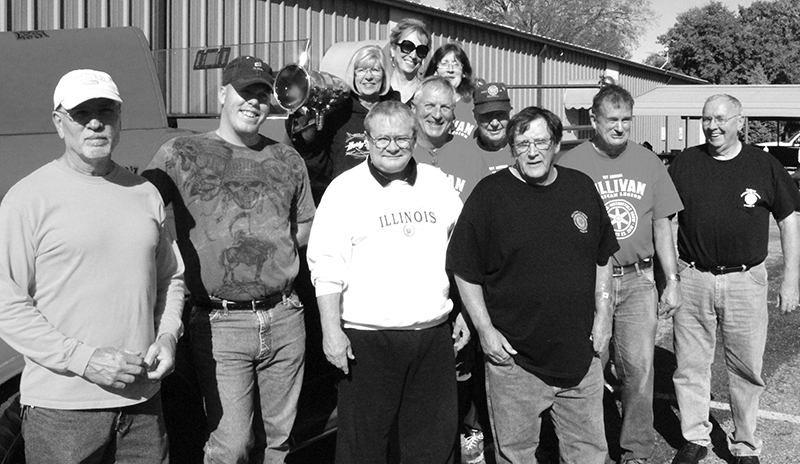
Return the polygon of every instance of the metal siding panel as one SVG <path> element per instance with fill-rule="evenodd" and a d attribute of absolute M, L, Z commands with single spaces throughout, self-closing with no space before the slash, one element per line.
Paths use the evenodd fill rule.
<path fill-rule="evenodd" d="M 388 39 L 389 31 L 400 18 L 409 17 L 421 19 L 434 33 L 432 43 L 434 48 L 450 41 L 460 42 L 471 59 L 475 76 L 490 81 L 504 81 L 509 84 L 536 84 L 540 71 L 537 57 L 544 43 L 534 37 L 526 38 L 515 33 L 482 27 L 442 11 L 422 9 L 403 3 L 388 3 L 358 0 L 211 0 L 168 0 L 168 49 L 224 45 L 233 46 L 232 56 L 241 54 L 240 43 L 310 39 L 310 68 L 317 69 L 323 53 L 338 40 Z M 0 11 L 0 28 L 10 24 L 15 30 L 66 28 L 92 26 L 121 26 L 134 25 L 141 28 L 150 40 L 154 0 L 7 0 L 5 9 Z M 216 99 L 219 71 L 211 72 L 203 79 L 190 71 L 193 58 L 188 51 L 172 53 L 168 66 L 168 108 L 183 113 L 217 113 Z M 547 49 L 541 71 L 542 83 L 560 84 L 575 79 L 595 79 L 606 70 L 608 57 L 550 44 Z M 620 82 L 636 97 L 663 83 L 693 83 L 682 78 L 613 61 L 613 65 L 619 68 Z M 511 95 L 515 110 L 536 104 L 546 107 L 563 117 L 563 90 L 514 89 Z M 250 47 L 246 53 L 262 54 L 275 69 L 296 59 L 297 50 L 277 46 L 262 50 Z M 657 122 L 650 121 L 635 130 L 637 135 L 652 141 Z M 542 100 L 536 101 L 540 92 Z"/>

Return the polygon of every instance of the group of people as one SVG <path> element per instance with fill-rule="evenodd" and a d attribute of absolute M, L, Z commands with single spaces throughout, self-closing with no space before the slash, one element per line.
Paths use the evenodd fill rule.
<path fill-rule="evenodd" d="M 286 125 L 293 147 L 258 133 L 268 114 L 273 81 L 271 66 L 254 56 L 238 56 L 225 67 L 218 93 L 221 115 L 215 131 L 176 138 L 162 146 L 141 178 L 116 164 L 111 157 L 121 129 L 122 97 L 111 76 L 96 70 L 75 70 L 63 76 L 54 90 L 52 120 L 65 146 L 63 155 L 14 185 L 0 204 L 0 335 L 26 359 L 20 390 L 27 462 L 169 462 L 159 382 L 175 368 L 176 345 L 183 334 L 182 311 L 189 312 L 187 332 L 208 421 L 205 462 L 284 462 L 304 374 L 305 346 L 304 305 L 319 306 L 324 356 L 339 370 L 336 463 L 385 463 L 391 446 L 406 463 L 451 463 L 457 461 L 460 414 L 456 359 L 482 356 L 471 369 L 483 376 L 495 459 L 503 463 L 536 463 L 543 415 L 549 412 L 558 435 L 560 459 L 566 463 L 604 463 L 608 458 L 603 416 L 604 368 L 610 352 L 622 392 L 621 462 L 645 463 L 654 452 L 653 407 L 654 349 L 658 317 L 673 317 L 677 365 L 674 380 L 685 443 L 672 463 L 696 463 L 706 455 L 710 439 L 710 371 L 719 325 L 728 369 L 734 427 L 728 443 L 737 463 L 757 463 L 762 444 L 755 431 L 767 327 L 767 255 L 769 215 L 779 223 L 785 261 L 778 306 L 786 314 L 798 305 L 800 193 L 777 160 L 738 141 L 744 118 L 742 106 L 732 95 L 711 95 L 703 106 L 702 121 L 706 142 L 679 155 L 667 170 L 654 154 L 629 140 L 635 101 L 622 86 L 608 85 L 595 95 L 590 116 L 595 136 L 562 156 L 563 123 L 551 110 L 529 106 L 511 116 L 511 102 L 505 84 L 476 82 L 466 54 L 454 43 L 437 50 L 422 79 L 420 70 L 429 51 L 430 35 L 418 20 L 401 20 L 385 49 L 371 45 L 355 52 L 345 77 L 353 93 L 319 132 L 308 114 L 295 115 Z M 300 301 L 294 286 L 297 278 L 311 279 L 317 301 Z M 298 277 L 302 248 L 306 246 L 309 275 Z M 165 204 L 174 207 L 175 237 L 166 223 Z M 658 264 L 667 282 L 659 293 L 654 270 Z M 672 217 L 678 216 L 677 252 L 673 238 Z"/>

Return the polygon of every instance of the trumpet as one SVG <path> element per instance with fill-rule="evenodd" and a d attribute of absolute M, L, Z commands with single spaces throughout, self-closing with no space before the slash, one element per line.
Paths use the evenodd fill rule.
<path fill-rule="evenodd" d="M 350 91 L 346 83 L 341 79 L 331 74 L 325 72 L 309 70 L 297 64 L 289 64 L 282 68 L 278 73 L 275 79 L 274 92 L 275 97 L 281 107 L 293 113 L 299 110 L 307 114 L 309 118 L 313 118 L 319 131 L 323 128 L 325 115 L 334 107 L 349 99 Z"/>

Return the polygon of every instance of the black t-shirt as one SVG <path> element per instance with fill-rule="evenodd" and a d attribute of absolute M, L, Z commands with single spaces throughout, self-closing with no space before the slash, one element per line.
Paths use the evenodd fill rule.
<path fill-rule="evenodd" d="M 605 207 L 590 178 L 575 170 L 558 166 L 558 177 L 551 185 L 543 187 L 532 186 L 519 180 L 507 168 L 483 179 L 468 198 L 455 229 L 448 249 L 447 268 L 468 282 L 481 285 L 492 323 L 518 352 L 515 362 L 528 371 L 553 378 L 581 379 L 588 370 L 594 353 L 590 337 L 595 311 L 596 266 L 605 264 L 619 248 Z"/>
<path fill-rule="evenodd" d="M 743 145 L 740 153 L 735 158 L 725 161 L 716 160 L 709 152 L 706 144 L 689 148 L 675 158 L 669 168 L 669 172 L 684 204 L 685 209 L 679 213 L 678 251 L 680 258 L 706 268 L 721 266 L 757 265 L 766 259 L 768 251 L 770 213 L 779 222 L 800 208 L 800 193 L 783 166 L 770 154 L 751 146 Z"/>

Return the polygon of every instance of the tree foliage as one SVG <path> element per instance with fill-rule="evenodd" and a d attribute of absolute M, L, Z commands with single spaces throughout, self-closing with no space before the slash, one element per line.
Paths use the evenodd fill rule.
<path fill-rule="evenodd" d="M 777 84 L 800 83 L 800 0 L 761 0 L 753 3 L 748 7 L 739 7 L 738 12 L 733 12 L 717 0 L 700 7 L 695 7 L 678 15 L 675 25 L 658 38 L 659 43 L 669 47 L 669 62 L 666 69 L 705 79 L 715 84 Z"/>
<path fill-rule="evenodd" d="M 625 58 L 630 57 L 632 50 L 638 45 L 638 41 L 653 17 L 650 0 L 447 0 L 447 10 L 459 13 L 492 23 L 510 26 L 523 31 L 605 52 Z"/>
<path fill-rule="evenodd" d="M 692 8 L 678 16 L 675 25 L 657 39 L 660 43 L 669 47 L 669 61 L 664 68 L 705 79 L 714 84 L 800 84 L 800 0 L 759 0 L 746 7 L 741 7 L 734 13 L 718 1 L 713 1 L 701 7 Z M 775 121 L 750 121 L 748 134 L 749 140 L 754 143 L 775 139 L 777 130 Z M 793 124 L 783 125 L 785 131 Z"/>

